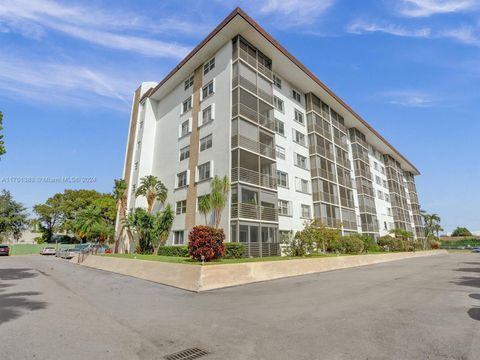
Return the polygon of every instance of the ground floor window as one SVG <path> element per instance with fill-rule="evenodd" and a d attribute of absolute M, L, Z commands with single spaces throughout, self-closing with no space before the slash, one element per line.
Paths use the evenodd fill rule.
<path fill-rule="evenodd" d="M 182 230 L 180 231 L 174 231 L 174 245 L 183 245 L 184 243 L 184 231 Z"/>
<path fill-rule="evenodd" d="M 276 225 L 257 223 L 233 222 L 231 226 L 231 242 L 252 243 L 278 243 L 277 237 L 278 229 Z"/>

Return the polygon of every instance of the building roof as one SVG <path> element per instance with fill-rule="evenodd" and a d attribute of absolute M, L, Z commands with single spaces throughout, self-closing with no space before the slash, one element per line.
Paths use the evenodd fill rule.
<path fill-rule="evenodd" d="M 265 40 L 270 44 L 270 53 L 262 48 L 262 52 L 274 59 L 277 54 L 287 61 L 293 63 L 298 70 L 298 74 L 289 75 L 297 81 L 303 80 L 306 88 L 317 94 L 320 90 L 322 101 L 326 96 L 339 105 L 335 110 L 345 118 L 347 127 L 356 127 L 365 133 L 368 142 L 375 146 L 378 150 L 391 155 L 401 163 L 403 169 L 416 175 L 420 174 L 419 170 L 357 113 L 298 60 L 238 6 L 164 78 L 155 87 L 150 89 L 141 97 L 142 102 L 146 97 L 160 99 L 162 90 L 166 92 L 185 78 L 197 67 L 207 60 L 209 55 L 238 33 L 245 32 L 254 37 Z M 327 101 L 330 106 L 334 106 Z"/>

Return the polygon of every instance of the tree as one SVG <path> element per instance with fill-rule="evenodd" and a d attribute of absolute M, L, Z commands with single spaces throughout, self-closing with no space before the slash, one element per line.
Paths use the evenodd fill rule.
<path fill-rule="evenodd" d="M 458 227 L 452 232 L 451 236 L 454 237 L 461 237 L 472 236 L 472 233 L 465 227 Z"/>
<path fill-rule="evenodd" d="M 208 226 L 208 214 L 210 213 L 211 209 L 211 201 L 210 194 L 207 194 L 200 197 L 198 205 L 199 209 L 199 212 L 203 214 L 205 219 L 205 226 Z"/>
<path fill-rule="evenodd" d="M 175 214 L 170 204 L 167 204 L 162 212 L 158 213 L 154 222 L 154 233 L 152 237 L 152 242 L 155 247 L 154 254 L 158 256 L 158 251 L 160 246 L 164 246 L 168 238 L 170 231 L 172 227 L 175 216 Z"/>
<path fill-rule="evenodd" d="M 140 179 L 140 185 L 136 191 L 135 194 L 136 197 L 143 196 L 147 199 L 147 212 L 151 215 L 156 201 L 160 202 L 163 205 L 167 198 L 168 192 L 167 188 L 165 186 L 157 177 L 152 175 L 148 175 Z"/>
<path fill-rule="evenodd" d="M 28 221 L 25 207 L 20 203 L 14 200 L 10 192 L 6 190 L 2 190 L 0 194 L 0 240 L 9 236 L 12 236 L 17 241 L 21 238 L 22 232 L 26 229 L 29 222 Z"/>
<path fill-rule="evenodd" d="M 127 192 L 128 190 L 126 181 L 123 179 L 114 179 L 113 199 L 116 201 L 118 214 L 119 216 L 119 221 L 123 221 L 127 215 Z M 124 228 L 122 226 L 115 239 L 114 252 L 117 253 L 118 251 L 121 236 Z M 127 235 L 131 240 L 131 234 L 127 229 Z"/>
<path fill-rule="evenodd" d="M 221 220 L 221 216 L 224 209 L 228 200 L 228 196 L 230 189 L 230 183 L 229 179 L 226 175 L 222 178 L 215 176 L 211 184 L 211 192 L 209 197 L 213 214 L 215 228 L 218 228 Z"/>
<path fill-rule="evenodd" d="M 402 240 L 408 240 L 413 238 L 413 233 L 404 229 L 400 228 L 396 228 L 389 231 L 390 234 L 394 235 L 394 237 Z"/>
<path fill-rule="evenodd" d="M 6 153 L 5 145 L 4 143 L 2 131 L 3 131 L 3 114 L 0 110 L 0 157 Z"/>
<path fill-rule="evenodd" d="M 441 219 L 439 215 L 435 213 L 429 215 L 425 210 L 420 211 L 424 221 L 424 230 L 425 236 L 422 240 L 422 247 L 425 249 L 429 240 L 435 237 L 436 233 L 438 238 L 438 232 L 443 231 L 440 224 Z"/>
<path fill-rule="evenodd" d="M 106 211 L 111 210 L 108 208 L 103 208 L 97 204 L 92 204 L 78 213 L 75 219 L 74 224 L 76 232 L 81 238 L 89 240 L 97 240 L 100 242 L 108 241 L 112 236 L 114 232 L 113 224 L 110 217 Z"/>

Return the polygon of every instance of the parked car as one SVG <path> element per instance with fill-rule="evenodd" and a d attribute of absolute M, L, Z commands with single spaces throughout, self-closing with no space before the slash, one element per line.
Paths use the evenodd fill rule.
<path fill-rule="evenodd" d="M 70 249 L 65 249 L 65 251 L 62 251 L 60 256 L 63 258 L 68 259 L 69 259 L 73 258 L 76 254 L 80 253 L 81 250 L 78 248 L 72 248 Z"/>
<path fill-rule="evenodd" d="M 10 256 L 9 255 L 10 249 L 8 245 L 0 245 L 0 255 Z"/>
<path fill-rule="evenodd" d="M 470 250 L 474 253 L 480 253 L 480 247 L 475 247 Z"/>
<path fill-rule="evenodd" d="M 55 254 L 56 257 L 63 257 L 60 255 L 63 255 L 61 254 L 69 249 L 65 247 L 58 247 Z"/>
<path fill-rule="evenodd" d="M 56 249 L 53 247 L 45 247 L 41 249 L 40 254 L 43 255 L 55 255 L 56 253 Z"/>

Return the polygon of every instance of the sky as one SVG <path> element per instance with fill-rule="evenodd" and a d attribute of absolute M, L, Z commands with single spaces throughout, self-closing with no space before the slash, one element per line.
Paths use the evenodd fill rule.
<path fill-rule="evenodd" d="M 480 155 L 480 0 L 266 0 L 262 1 L 202 0 L 197 1 L 155 0 L 101 0 L 93 2 L 48 0 L 0 0 L 0 109 L 4 114 L 4 134 L 8 153 L 0 159 L 0 189 L 7 189 L 30 210 L 33 205 L 44 202 L 48 197 L 67 188 L 84 188 L 107 192 L 111 191 L 114 178 L 121 178 L 133 91 L 144 81 L 159 81 L 229 13 L 237 6 L 241 7 L 365 119 L 423 173 L 417 179 L 417 189 L 423 210 L 440 215 L 446 233 L 461 225 L 480 233 L 479 203 Z"/>

